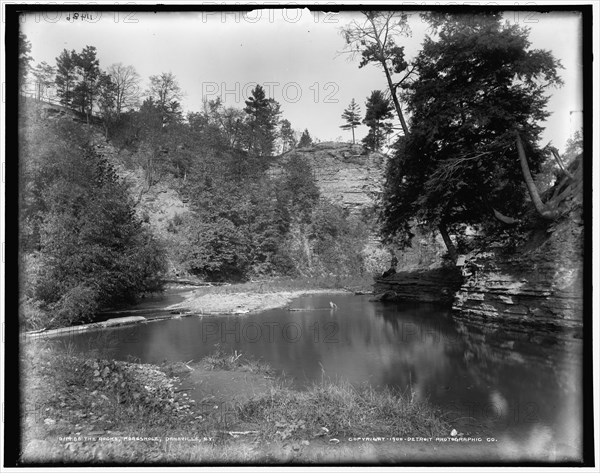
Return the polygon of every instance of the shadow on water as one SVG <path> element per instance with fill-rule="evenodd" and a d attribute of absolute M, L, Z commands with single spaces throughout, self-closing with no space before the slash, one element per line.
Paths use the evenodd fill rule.
<path fill-rule="evenodd" d="M 179 303 L 184 301 L 185 295 L 198 288 L 194 286 L 187 286 L 189 287 L 169 288 L 163 293 L 152 293 L 143 298 L 140 302 L 134 305 L 112 310 L 108 310 L 97 313 L 90 322 L 102 322 L 114 318 L 138 315 L 150 318 L 157 315 L 168 306 Z"/>
<path fill-rule="evenodd" d="M 257 359 L 262 359 L 301 388 L 325 378 L 346 380 L 356 385 L 368 383 L 377 388 L 390 387 L 409 394 L 415 399 L 429 401 L 441 409 L 458 431 L 471 435 L 493 436 L 519 442 L 548 438 L 568 444 L 577 450 L 581 443 L 581 340 L 545 337 L 540 341 L 522 333 L 482 327 L 455 320 L 449 312 L 434 305 L 418 304 L 371 303 L 366 296 L 327 294 L 299 298 L 290 307 L 298 310 L 277 309 L 244 316 L 193 317 L 160 321 L 96 332 L 73 335 L 70 341 L 73 349 L 122 360 L 134 358 L 143 362 L 182 361 L 199 360 L 213 351 L 217 342 L 227 351 L 237 351 Z M 335 302 L 337 309 L 330 309 L 330 302 Z"/>

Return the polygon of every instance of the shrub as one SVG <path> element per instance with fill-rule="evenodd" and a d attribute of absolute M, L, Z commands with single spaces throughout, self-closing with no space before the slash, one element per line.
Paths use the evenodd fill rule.
<path fill-rule="evenodd" d="M 56 314 L 55 322 L 59 322 L 62 325 L 71 325 L 76 322 L 86 321 L 92 318 L 98 308 L 98 294 L 97 290 L 82 284 L 72 288 L 62 295 L 60 299 L 49 307 L 52 312 Z"/>

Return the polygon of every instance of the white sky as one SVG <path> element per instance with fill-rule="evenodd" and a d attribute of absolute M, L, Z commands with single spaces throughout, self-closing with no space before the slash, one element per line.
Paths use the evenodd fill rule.
<path fill-rule="evenodd" d="M 55 66 L 55 59 L 64 48 L 79 51 L 86 45 L 96 46 L 102 69 L 116 62 L 133 65 L 144 80 L 144 88 L 149 76 L 163 72 L 173 72 L 186 94 L 183 103 L 184 111 L 201 110 L 203 93 L 212 99 L 220 95 L 226 105 L 241 107 L 255 83 L 274 83 L 265 87 L 282 106 L 283 118 L 290 120 L 294 129 L 301 130 L 308 128 L 312 136 L 325 141 L 341 138 L 351 140 L 351 133 L 338 127 L 343 123 L 340 115 L 354 97 L 364 113 L 366 98 L 373 89 L 386 89 L 386 82 L 382 71 L 374 66 L 358 69 L 358 58 L 350 62 L 346 55 L 337 54 L 345 47 L 339 31 L 356 13 L 347 12 L 338 14 L 312 13 L 307 10 L 291 9 L 287 10 L 260 10 L 247 14 L 229 12 L 141 13 L 96 13 L 91 20 L 67 21 L 68 13 L 32 14 L 24 19 L 23 30 L 32 44 L 32 55 L 37 63 L 43 61 Z M 552 115 L 546 123 L 544 142 L 550 141 L 561 150 L 571 133 L 570 112 L 582 110 L 580 34 L 581 26 L 578 14 L 565 12 L 545 14 L 533 12 L 506 12 L 505 19 L 531 28 L 530 39 L 533 48 L 549 49 L 565 66 L 560 72 L 565 84 L 561 89 L 553 89 L 549 107 Z M 415 11 L 410 18 L 412 37 L 398 41 L 404 46 L 408 58 L 412 58 L 418 50 L 426 32 L 426 26 Z M 357 139 L 366 134 L 366 126 L 357 129 Z"/>

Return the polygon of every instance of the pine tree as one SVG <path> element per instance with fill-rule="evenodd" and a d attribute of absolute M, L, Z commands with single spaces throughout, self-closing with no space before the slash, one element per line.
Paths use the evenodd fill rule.
<path fill-rule="evenodd" d="M 31 43 L 27 40 L 27 36 L 21 32 L 19 32 L 18 43 L 18 59 L 19 65 L 18 78 L 18 82 L 19 90 L 22 91 L 25 84 L 25 81 L 30 68 L 30 63 L 33 59 L 29 54 L 31 50 Z"/>
<path fill-rule="evenodd" d="M 300 148 L 307 147 L 311 145 L 312 145 L 313 141 L 307 129 L 305 129 L 299 141 L 298 146 Z"/>
<path fill-rule="evenodd" d="M 257 156 L 268 156 L 272 154 L 275 140 L 277 136 L 276 129 L 281 112 L 279 103 L 272 99 L 267 98 L 264 90 L 262 86 L 258 85 L 253 89 L 251 96 L 245 102 L 246 106 L 244 110 L 248 115 L 249 122 L 248 151 Z"/>
<path fill-rule="evenodd" d="M 354 97 L 350 103 L 347 109 L 344 110 L 342 117 L 346 122 L 346 124 L 340 126 L 340 128 L 345 129 L 352 129 L 353 144 L 355 144 L 355 128 L 361 124 L 360 111 L 360 106 L 356 103 Z"/>
<path fill-rule="evenodd" d="M 392 126 L 391 122 L 385 121 L 392 118 L 392 106 L 380 90 L 374 90 L 371 94 L 366 103 L 366 112 L 364 122 L 369 128 L 369 133 L 363 140 L 364 145 L 368 149 L 375 151 L 381 150 L 385 139 L 391 132 Z"/>
<path fill-rule="evenodd" d="M 77 78 L 77 53 L 73 50 L 69 51 L 64 49 L 60 55 L 56 58 L 57 66 L 56 77 L 55 81 L 60 102 L 63 106 L 71 107 L 73 100 L 73 90 L 75 86 Z"/>
<path fill-rule="evenodd" d="M 42 62 L 35 67 L 32 72 L 35 80 L 36 92 L 36 98 L 40 101 L 45 95 L 47 89 L 51 87 L 54 82 L 55 68 L 49 65 L 45 62 Z"/>
<path fill-rule="evenodd" d="M 98 91 L 98 82 L 100 75 L 99 61 L 96 56 L 98 52 L 94 46 L 86 46 L 80 54 L 75 55 L 75 62 L 79 76 L 79 80 L 74 89 L 72 104 L 87 116 L 88 122 L 93 110 Z"/>

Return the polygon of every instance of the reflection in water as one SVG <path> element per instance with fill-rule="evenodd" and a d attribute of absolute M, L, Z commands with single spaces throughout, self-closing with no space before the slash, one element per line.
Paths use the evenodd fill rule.
<path fill-rule="evenodd" d="M 526 334 L 473 326 L 454 320 L 449 313 L 431 305 L 369 303 L 367 297 L 335 294 L 304 297 L 294 302 L 293 307 L 308 310 L 292 311 L 278 309 L 247 316 L 195 317 L 155 322 L 103 332 L 78 334 L 72 339 L 77 349 L 89 351 L 94 344 L 104 351 L 103 355 L 125 360 L 132 356 L 146 362 L 198 360 L 212 352 L 215 344 L 221 343 L 228 352 L 234 350 L 265 361 L 300 387 L 327 377 L 346 380 L 356 385 L 368 383 L 376 387 L 390 386 L 421 400 L 428 400 L 442 410 L 459 432 L 506 439 L 506 445 L 518 450 L 529 442 L 531 448 L 542 449 L 558 443 L 566 444 L 570 453 L 580 452 L 582 411 L 581 390 L 581 347 L 579 341 L 548 337 L 533 341 Z M 330 300 L 339 306 L 337 310 L 330 310 Z"/>
<path fill-rule="evenodd" d="M 116 310 L 103 311 L 96 314 L 92 321 L 93 322 L 105 321 L 111 318 L 139 315 L 149 318 L 158 315 L 164 315 L 156 312 L 170 305 L 176 304 L 185 300 L 185 295 L 198 288 L 195 286 L 183 287 L 169 288 L 163 293 L 154 293 L 142 299 L 142 301 L 131 307 L 127 307 Z"/>

